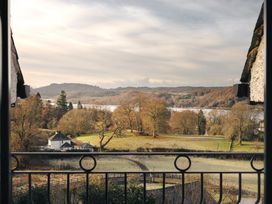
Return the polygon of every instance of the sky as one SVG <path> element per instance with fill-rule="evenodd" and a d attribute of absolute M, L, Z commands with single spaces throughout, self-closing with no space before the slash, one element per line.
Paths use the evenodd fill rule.
<path fill-rule="evenodd" d="M 11 23 L 13 35 L 19 56 L 19 60 L 26 83 L 35 88 L 55 83 L 84 83 L 109 88 L 132 86 L 147 86 L 151 87 L 164 86 L 226 86 L 238 83 L 241 75 L 257 18 L 262 4 L 262 0 L 110 0 L 11 0 Z"/>

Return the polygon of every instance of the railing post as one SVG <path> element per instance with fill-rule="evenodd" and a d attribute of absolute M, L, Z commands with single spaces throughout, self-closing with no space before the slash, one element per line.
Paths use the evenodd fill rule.
<path fill-rule="evenodd" d="M 271 180 L 272 176 L 272 153 L 271 155 L 272 149 L 272 4 L 271 0 L 265 0 L 265 7 L 264 5 L 265 10 L 264 14 L 265 16 L 264 20 L 265 30 L 266 47 L 265 66 L 266 75 L 265 88 L 265 186 L 264 191 L 265 189 L 264 195 L 265 203 L 272 203 L 272 193 L 271 195 L 272 184 Z"/>
<path fill-rule="evenodd" d="M 10 168 L 9 137 L 9 109 L 10 105 L 9 98 L 9 65 L 10 59 L 9 55 L 10 45 L 10 36 L 9 13 L 9 0 L 1 0 L 0 6 L 1 24 L 1 32 L 0 36 L 1 40 L 1 51 L 0 49 L 1 56 L 0 61 L 1 65 L 0 78 L 0 110 L 1 114 L 0 119 L 0 175 L 0 203 L 7 204 L 11 203 L 11 193 L 10 172 Z"/>

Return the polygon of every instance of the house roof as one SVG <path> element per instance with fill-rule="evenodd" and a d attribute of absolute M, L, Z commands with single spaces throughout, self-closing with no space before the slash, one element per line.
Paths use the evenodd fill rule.
<path fill-rule="evenodd" d="M 244 83 L 248 83 L 250 81 L 251 69 L 253 65 L 254 61 L 255 62 L 258 51 L 259 46 L 264 34 L 264 6 L 263 4 L 257 21 L 255 27 L 250 47 L 247 54 L 247 57 L 242 74 L 240 81 Z"/>
<path fill-rule="evenodd" d="M 59 131 L 58 131 L 54 134 L 56 135 L 51 136 L 49 139 L 49 140 L 54 141 L 60 141 L 67 140 L 71 140 L 71 139 Z"/>
<path fill-rule="evenodd" d="M 73 145 L 66 142 L 67 143 L 65 143 L 59 148 L 69 148 L 73 147 Z"/>
<path fill-rule="evenodd" d="M 19 58 L 17 50 L 14 41 L 12 33 L 11 35 L 11 59 L 14 64 L 15 69 L 17 76 L 17 97 L 24 98 L 25 98 L 29 95 L 28 94 L 26 90 L 26 87 L 21 69 L 19 62 Z"/>
<path fill-rule="evenodd" d="M 92 148 L 94 147 L 90 144 L 88 143 L 84 143 L 80 145 L 80 147 L 86 149 Z"/>

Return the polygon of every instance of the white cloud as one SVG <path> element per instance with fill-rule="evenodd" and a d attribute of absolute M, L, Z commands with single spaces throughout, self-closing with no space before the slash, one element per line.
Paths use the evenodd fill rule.
<path fill-rule="evenodd" d="M 253 4 L 251 0 L 246 3 L 240 0 L 229 1 L 229 9 L 215 0 L 210 0 L 204 3 L 200 1 L 183 1 L 173 0 L 169 1 L 161 0 L 161 4 L 152 7 L 143 1 L 136 1 L 132 3 L 128 1 L 121 1 L 114 4 L 104 1 L 75 2 L 58 0 L 12 0 L 12 25 L 15 41 L 19 52 L 21 65 L 27 83 L 37 87 L 55 82 L 78 82 L 106 86 L 146 85 L 150 86 L 175 85 L 209 85 L 213 83 L 217 85 L 223 85 L 232 83 L 230 79 L 237 80 L 242 70 L 253 29 L 260 7 L 260 2 Z"/>

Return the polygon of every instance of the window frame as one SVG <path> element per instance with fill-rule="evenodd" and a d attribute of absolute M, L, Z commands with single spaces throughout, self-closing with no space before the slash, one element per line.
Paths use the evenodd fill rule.
<path fill-rule="evenodd" d="M 10 158 L 10 151 L 9 146 L 10 124 L 9 120 L 10 96 L 9 92 L 10 82 L 10 43 L 11 31 L 9 18 L 10 14 L 9 10 L 10 0 L 1 0 L 0 7 L 1 25 L 0 29 L 1 45 L 0 52 L 1 56 L 0 60 L 1 64 L 0 79 L 0 110 L 1 114 L 0 119 L 0 190 L 0 203 L 5 203 L 3 204 L 11 203 L 11 183 Z M 272 66 L 272 57 L 267 57 L 272 55 L 272 26 L 266 26 L 268 25 L 272 25 L 272 1 L 268 0 L 264 0 L 264 5 L 265 13 L 264 11 L 265 34 L 266 45 L 265 69 L 265 104 L 264 102 L 265 110 L 265 172 L 264 197 L 265 203 L 272 203 L 272 195 L 269 191 L 272 187 L 272 182 L 269 182 L 272 176 L 272 111 L 272 68 L 268 69 Z"/>

